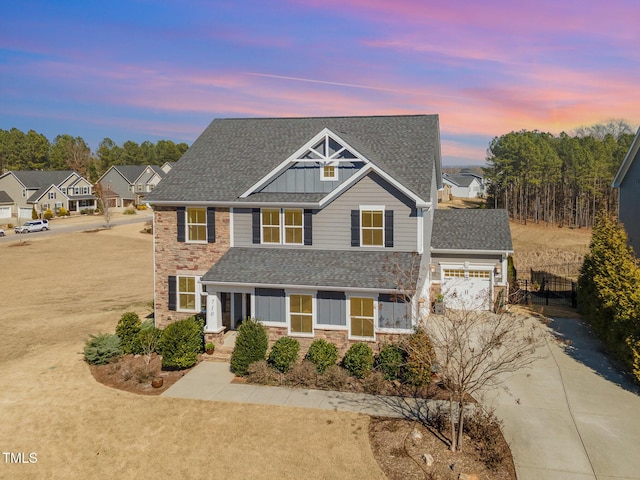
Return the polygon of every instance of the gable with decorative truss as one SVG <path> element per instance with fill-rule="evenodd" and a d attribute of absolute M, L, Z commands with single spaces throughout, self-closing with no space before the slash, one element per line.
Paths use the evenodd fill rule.
<path fill-rule="evenodd" d="M 246 197 L 254 193 L 262 192 L 295 193 L 327 193 L 331 192 L 353 176 L 370 162 L 336 134 L 326 128 L 317 135 L 263 178 L 241 197 Z"/>

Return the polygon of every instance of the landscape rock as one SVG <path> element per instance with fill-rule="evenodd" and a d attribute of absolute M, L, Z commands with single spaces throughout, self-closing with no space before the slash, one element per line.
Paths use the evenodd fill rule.
<path fill-rule="evenodd" d="M 411 433 L 411 437 L 414 442 L 418 441 L 416 440 L 421 440 L 423 437 L 421 433 L 419 432 L 417 428 L 414 428 Z"/>
<path fill-rule="evenodd" d="M 460 473 L 458 478 L 460 479 L 458 480 L 479 480 L 480 476 L 476 474 L 472 474 Z"/>
<path fill-rule="evenodd" d="M 433 465 L 434 461 L 433 455 L 426 453 L 422 456 L 423 461 L 426 463 L 427 467 L 429 467 Z"/>

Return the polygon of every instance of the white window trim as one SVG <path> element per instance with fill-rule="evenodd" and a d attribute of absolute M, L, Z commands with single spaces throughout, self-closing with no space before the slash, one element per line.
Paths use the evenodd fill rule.
<path fill-rule="evenodd" d="M 385 248 L 385 205 L 360 205 L 359 212 L 359 231 L 360 247 L 367 248 Z M 363 245 L 363 237 L 362 212 L 365 211 L 382 211 L 382 245 Z"/>
<path fill-rule="evenodd" d="M 375 342 L 376 340 L 377 327 L 378 317 L 378 305 L 377 296 L 369 294 L 363 294 L 353 293 L 346 295 L 346 317 L 348 333 L 348 339 L 366 342 Z M 373 298 L 373 310 L 374 314 L 373 321 L 373 337 L 368 337 L 356 336 L 352 335 L 351 328 L 351 324 L 350 301 L 352 297 L 357 298 Z"/>
<path fill-rule="evenodd" d="M 329 162 L 321 164 L 320 169 L 320 181 L 335 181 L 340 179 L 338 175 L 339 171 L 338 165 L 339 166 L 338 160 L 333 162 Z M 326 176 L 325 173 L 324 167 L 334 167 L 334 176 Z"/>
<path fill-rule="evenodd" d="M 198 207 L 194 206 L 185 208 L 185 226 L 184 224 L 185 232 L 185 243 L 200 244 L 204 244 L 208 243 L 208 235 L 207 212 L 207 207 Z M 192 225 L 200 226 L 204 225 L 205 229 L 205 240 L 191 240 L 189 237 L 189 226 Z M 189 209 L 205 209 L 205 223 L 189 223 Z"/>
<path fill-rule="evenodd" d="M 176 311 L 180 312 L 199 313 L 201 312 L 201 298 L 204 293 L 202 287 L 202 285 L 200 281 L 201 277 L 193 275 L 176 275 Z M 184 309 L 180 308 L 180 278 L 195 278 L 195 310 L 188 309 Z"/>
<path fill-rule="evenodd" d="M 298 291 L 294 290 L 290 291 L 286 290 L 285 295 L 286 299 L 285 304 L 285 312 L 288 335 L 294 337 L 303 337 L 310 338 L 314 337 L 316 326 L 317 304 L 317 297 L 316 292 L 304 291 Z M 290 295 L 304 295 L 312 297 L 312 333 L 296 332 L 291 331 L 291 322 L 290 299 Z"/>
<path fill-rule="evenodd" d="M 304 209 L 296 208 L 260 208 L 260 244 L 269 245 L 304 245 L 304 232 L 305 226 Z M 263 210 L 279 210 L 279 242 L 264 242 L 264 231 L 263 216 L 262 214 Z M 295 226 L 294 228 L 300 228 L 302 233 L 301 238 L 301 242 L 297 243 L 290 242 L 286 242 L 286 237 L 285 210 L 293 210 L 301 212 L 302 224 L 300 227 Z"/>

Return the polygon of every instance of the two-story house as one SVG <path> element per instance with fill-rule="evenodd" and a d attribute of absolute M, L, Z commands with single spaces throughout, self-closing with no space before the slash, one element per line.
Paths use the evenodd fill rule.
<path fill-rule="evenodd" d="M 640 158 L 640 129 L 639 129 L 614 179 L 612 186 L 618 189 L 618 198 L 619 202 L 618 213 L 618 220 L 623 224 L 627 234 L 629 243 L 632 247 L 637 257 L 640 257 L 640 204 L 638 200 L 640 197 Z"/>
<path fill-rule="evenodd" d="M 168 161 L 162 167 L 155 165 L 113 165 L 99 178 L 97 183 L 101 184 L 112 200 L 112 206 L 117 208 L 137 205 L 143 203 L 146 195 L 154 189 L 166 174 L 166 172 L 170 171 L 172 166 Z"/>
<path fill-rule="evenodd" d="M 155 314 L 157 327 L 199 312 L 206 312 L 206 339 L 216 341 L 226 329 L 233 329 L 247 316 L 258 318 L 268 327 L 272 339 L 282 335 L 328 339 L 344 347 L 350 341 L 379 341 L 411 331 L 420 319 L 430 314 L 435 297 L 441 293 L 450 306 L 490 309 L 506 286 L 506 261 L 512 249 L 507 217 L 505 211 L 437 211 L 437 191 L 442 185 L 438 115 L 246 119 L 215 119 L 179 161 L 179 168 L 172 170 L 146 199 L 154 206 Z"/>
<path fill-rule="evenodd" d="M 459 173 L 460 174 L 451 174 L 443 173 L 443 183 L 451 188 L 451 194 L 453 197 L 464 198 L 479 198 L 483 196 L 483 185 L 480 179 L 475 175 Z"/>
<path fill-rule="evenodd" d="M 77 172 L 69 170 L 59 171 L 48 171 L 35 170 L 31 171 L 9 171 L 0 177 L 0 191 L 4 191 L 13 201 L 11 216 L 30 219 L 34 206 L 39 215 L 49 209 L 56 214 L 62 207 L 71 212 L 79 212 L 84 209 L 96 209 L 96 201 L 91 183 Z"/>

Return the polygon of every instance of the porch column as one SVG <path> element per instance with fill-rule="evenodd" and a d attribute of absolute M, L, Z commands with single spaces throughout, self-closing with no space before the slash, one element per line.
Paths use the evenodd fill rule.
<path fill-rule="evenodd" d="M 207 314 L 206 319 L 205 332 L 212 333 L 218 333 L 224 330 L 222 323 L 222 306 L 220 292 L 209 292 L 207 296 Z"/>

